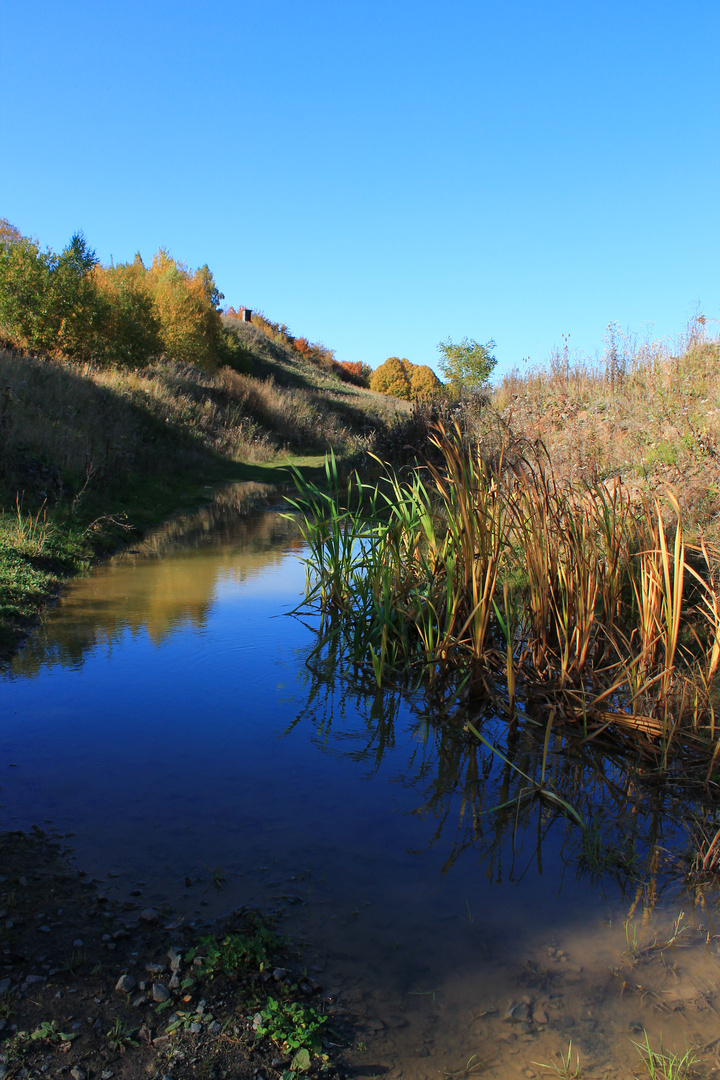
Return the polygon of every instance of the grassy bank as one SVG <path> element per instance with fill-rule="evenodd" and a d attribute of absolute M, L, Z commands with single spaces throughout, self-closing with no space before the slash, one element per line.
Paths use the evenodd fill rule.
<path fill-rule="evenodd" d="M 557 477 L 578 485 L 620 479 L 632 493 L 651 492 L 674 486 L 685 518 L 695 533 L 699 527 L 720 538 L 720 341 L 707 335 L 705 318 L 694 319 L 678 342 L 644 342 L 611 330 L 605 355 L 592 359 L 565 351 L 555 353 L 545 367 L 511 372 L 494 390 L 491 409 L 471 420 L 469 433 L 488 449 L 499 446 L 508 425 L 514 435 L 533 445 L 541 441 Z"/>
<path fill-rule="evenodd" d="M 290 463 L 316 476 L 330 447 L 346 465 L 358 461 L 402 422 L 404 405 L 343 382 L 279 346 L 251 325 L 244 330 L 243 348 L 252 376 L 227 367 L 215 372 L 164 360 L 139 370 L 83 364 L 6 349 L 0 355 L 0 648 L 6 653 L 17 645 L 64 579 L 178 510 L 202 504 L 213 485 L 245 480 L 267 483 L 287 483 Z"/>

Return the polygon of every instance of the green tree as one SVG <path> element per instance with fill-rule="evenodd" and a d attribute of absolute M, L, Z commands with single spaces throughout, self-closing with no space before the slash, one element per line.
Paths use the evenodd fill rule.
<path fill-rule="evenodd" d="M 441 355 L 439 366 L 441 371 L 454 393 L 459 396 L 468 391 L 477 391 L 486 384 L 497 363 L 492 351 L 497 344 L 491 339 L 483 345 L 474 340 L 466 337 L 460 343 L 454 344 L 450 338 L 438 344 L 437 348 Z"/>

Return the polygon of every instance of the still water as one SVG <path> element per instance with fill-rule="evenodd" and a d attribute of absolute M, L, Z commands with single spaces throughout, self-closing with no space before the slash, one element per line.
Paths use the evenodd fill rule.
<path fill-rule="evenodd" d="M 308 967 L 358 1019 L 357 1075 L 418 1078 L 470 1073 L 497 1078 L 549 1075 L 541 1067 L 572 1047 L 586 1073 L 627 1076 L 643 1069 L 632 1039 L 684 1052 L 687 1045 L 707 1047 L 720 1033 L 720 973 L 713 903 L 695 905 L 661 865 L 675 866 L 685 835 L 679 825 L 690 809 L 679 801 L 630 797 L 639 780 L 623 759 L 567 759 L 559 743 L 551 742 L 551 783 L 587 819 L 603 822 L 594 847 L 567 818 L 536 799 L 520 774 L 462 733 L 462 721 L 438 726 L 442 704 L 412 693 L 378 693 L 362 673 L 343 671 L 330 645 L 320 651 L 314 618 L 292 615 L 305 591 L 301 540 L 277 504 L 252 508 L 253 492 L 235 487 L 194 517 L 175 519 L 138 547 L 73 583 L 2 678 L 0 689 L 0 826 L 17 829 L 45 823 L 72 834 L 78 864 L 124 897 L 139 887 L 147 904 L 168 901 L 191 921 L 249 903 L 281 914 L 283 929 L 305 945 Z M 511 747 L 515 762 L 532 778 L 541 766 L 542 734 Z M 701 1057 L 706 1074 L 717 1064 L 714 1044 Z M 493 719 L 468 713 L 494 739 Z M 505 813 L 487 813 L 491 806 L 521 796 Z"/>

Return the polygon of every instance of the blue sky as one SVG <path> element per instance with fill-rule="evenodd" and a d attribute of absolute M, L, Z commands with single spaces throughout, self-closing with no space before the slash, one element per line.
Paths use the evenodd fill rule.
<path fill-rule="evenodd" d="M 376 365 L 393 353 L 435 366 L 441 338 L 496 339 L 500 372 L 528 358 L 542 363 L 568 333 L 570 346 L 589 354 L 601 349 L 609 321 L 658 338 L 678 334 L 698 307 L 712 319 L 720 318 L 720 3 L 583 0 L 486 2 L 409 0 L 256 0 L 250 3 L 129 0 L 112 5 L 74 0 L 0 0 L 0 124 L 3 163 L 0 172 L 0 215 L 57 250 L 80 228 L 103 262 L 151 256 L 161 245 L 193 267 L 208 263 L 228 304 L 254 306 L 298 333 L 336 349 L 338 358 Z"/>

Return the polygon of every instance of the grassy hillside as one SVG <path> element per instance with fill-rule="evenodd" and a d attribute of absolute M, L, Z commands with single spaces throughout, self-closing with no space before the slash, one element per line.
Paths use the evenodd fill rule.
<path fill-rule="evenodd" d="M 720 341 L 707 335 L 702 317 L 690 326 L 683 338 L 672 346 L 662 343 L 638 344 L 630 337 L 613 336 L 606 355 L 594 361 L 557 352 L 546 367 L 508 375 L 493 391 L 489 408 L 467 417 L 468 434 L 480 439 L 489 454 L 496 453 L 503 440 L 516 440 L 516 448 L 532 455 L 537 447 L 559 482 L 592 483 L 619 478 L 636 497 L 661 491 L 669 485 L 676 491 L 686 522 L 696 530 L 702 528 L 720 539 Z"/>
<path fill-rule="evenodd" d="M 208 485 L 243 478 L 275 483 L 289 479 L 284 469 L 291 461 L 307 469 L 319 468 L 329 448 L 347 465 L 361 460 L 369 449 L 386 444 L 391 431 L 406 420 L 408 405 L 344 382 L 275 341 L 258 328 L 229 320 L 241 343 L 243 373 L 227 366 L 214 372 L 164 359 L 137 370 L 126 367 L 103 367 L 6 348 L 0 354 L 0 648 L 13 648 L 66 574 L 78 571 L 99 555 L 183 507 L 206 500 Z"/>

